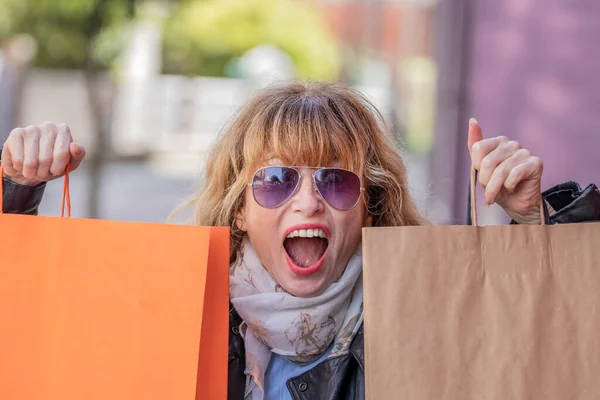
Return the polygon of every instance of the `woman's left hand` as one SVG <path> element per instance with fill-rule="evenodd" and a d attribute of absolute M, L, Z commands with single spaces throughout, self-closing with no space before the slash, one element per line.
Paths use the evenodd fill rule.
<path fill-rule="evenodd" d="M 470 152 L 472 164 L 478 172 L 478 179 L 485 191 L 484 200 L 489 206 L 495 202 L 501 206 L 513 220 L 520 224 L 540 224 L 541 183 L 543 168 L 543 164 L 540 158 L 532 155 L 530 151 L 522 147 L 520 143 L 513 141 L 503 136 L 483 139 L 482 128 L 474 118 L 469 121 L 469 132 L 468 145 Z"/>

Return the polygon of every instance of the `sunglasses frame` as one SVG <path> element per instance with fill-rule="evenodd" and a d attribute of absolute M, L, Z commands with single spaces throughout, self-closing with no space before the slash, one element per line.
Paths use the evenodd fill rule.
<path fill-rule="evenodd" d="M 354 172 L 348 169 L 335 167 L 321 167 L 299 166 L 291 166 L 271 165 L 269 166 L 261 167 L 255 171 L 252 177 L 252 183 L 248 183 L 248 187 L 252 188 L 253 197 L 256 203 L 262 207 L 268 209 L 274 209 L 283 205 L 291 199 L 298 191 L 304 175 L 300 169 L 310 169 L 315 171 L 311 175 L 313 188 L 326 203 L 333 208 L 340 211 L 349 211 L 355 208 L 361 200 L 361 194 L 366 190 L 362 185 L 362 180 L 360 176 Z M 268 168 L 289 168 L 296 171 L 299 174 L 300 178 L 294 189 L 284 201 L 276 206 L 270 207 L 263 206 L 256 198 L 253 182 L 257 173 Z M 334 206 L 328 201 L 326 199 L 320 191 L 317 186 L 315 178 L 316 173 L 321 170 L 333 170 L 331 169 L 350 172 L 358 177 L 360 185 L 360 192 L 356 202 L 349 209 L 341 209 Z"/>

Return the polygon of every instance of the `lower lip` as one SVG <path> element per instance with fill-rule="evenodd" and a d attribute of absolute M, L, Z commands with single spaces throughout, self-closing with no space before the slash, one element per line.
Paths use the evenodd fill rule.
<path fill-rule="evenodd" d="M 324 262 L 326 256 L 328 252 L 328 248 L 319 260 L 314 265 L 307 267 L 300 267 L 295 264 L 285 250 L 284 251 L 287 262 L 289 267 L 291 271 L 297 275 L 302 275 L 304 276 L 313 274 L 320 270 Z"/>

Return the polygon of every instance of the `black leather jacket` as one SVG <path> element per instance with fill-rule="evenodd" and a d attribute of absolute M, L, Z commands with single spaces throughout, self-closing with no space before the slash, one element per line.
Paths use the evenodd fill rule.
<path fill-rule="evenodd" d="M 364 364 L 364 332 L 362 326 L 351 345 L 349 354 L 325 360 L 310 370 L 289 380 L 286 384 L 292 398 L 296 400 L 357 400 L 365 398 Z M 600 192 L 595 185 L 590 185 L 584 191 L 576 182 L 566 182 L 543 193 L 545 199 L 550 206 L 550 223 L 567 223 L 600 221 Z M 243 400 L 246 378 L 244 374 L 245 364 L 245 356 L 244 343 L 238 329 L 242 320 L 232 307 L 230 313 L 228 400 Z M 3 211 L 7 213 L 36 214 L 44 192 L 44 184 L 34 187 L 21 186 L 4 179 L 4 198 Z"/>

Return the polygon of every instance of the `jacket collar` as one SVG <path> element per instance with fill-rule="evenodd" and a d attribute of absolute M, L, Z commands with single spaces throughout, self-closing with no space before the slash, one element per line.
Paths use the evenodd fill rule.
<path fill-rule="evenodd" d="M 353 340 L 350 346 L 350 354 L 356 359 L 360 366 L 360 367 L 364 373 L 364 352 L 365 354 L 364 347 L 364 321 L 363 324 L 360 328 Z"/>

